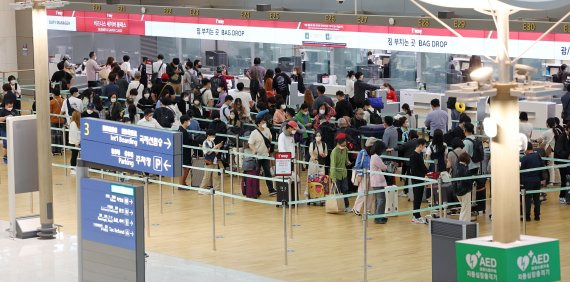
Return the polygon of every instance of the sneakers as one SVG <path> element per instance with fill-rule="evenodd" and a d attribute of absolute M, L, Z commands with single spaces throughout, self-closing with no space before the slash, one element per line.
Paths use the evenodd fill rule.
<path fill-rule="evenodd" d="M 355 209 L 354 208 L 350 211 L 353 212 L 355 215 L 360 216 L 361 214 L 361 213 Z"/>
<path fill-rule="evenodd" d="M 198 191 L 199 194 L 204 195 L 210 195 L 211 194 L 210 191 Z"/>
<path fill-rule="evenodd" d="M 427 224 L 427 221 L 423 218 L 419 217 L 421 218 L 417 218 L 413 217 L 412 219 L 412 223 L 421 224 Z"/>
<path fill-rule="evenodd" d="M 352 213 L 352 208 L 345 208 L 345 213 Z"/>
<path fill-rule="evenodd" d="M 70 171 L 70 175 L 76 175 L 76 170 L 75 169 L 71 169 Z"/>
<path fill-rule="evenodd" d="M 566 204 L 567 203 L 565 198 L 559 198 L 560 205 L 561 204 Z"/>
<path fill-rule="evenodd" d="M 4 164 L 6 164 L 7 166 L 8 161 L 7 156 L 4 156 L 3 159 Z"/>
<path fill-rule="evenodd" d="M 409 196 L 402 191 L 400 191 L 398 195 L 400 197 L 407 197 Z"/>

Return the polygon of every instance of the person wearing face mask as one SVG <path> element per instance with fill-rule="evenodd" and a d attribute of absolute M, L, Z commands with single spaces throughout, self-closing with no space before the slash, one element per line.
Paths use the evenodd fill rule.
<path fill-rule="evenodd" d="M 328 154 L 328 148 L 327 144 L 322 141 L 322 135 L 318 130 L 315 134 L 314 141 L 310 143 L 307 150 L 310 154 L 310 158 L 309 162 L 308 171 L 307 172 L 309 176 L 316 176 L 325 175 L 325 169 L 326 161 Z"/>
<path fill-rule="evenodd" d="M 356 108 L 360 108 L 363 107 L 363 104 L 366 98 L 366 91 L 373 91 L 381 88 L 378 86 L 369 84 L 364 82 L 364 76 L 361 72 L 357 72 L 355 75 L 356 80 L 357 79 L 354 83 L 354 96 L 353 101 Z"/>
<path fill-rule="evenodd" d="M 234 99 L 236 102 L 239 98 L 244 108 L 244 114 L 248 119 L 250 116 L 250 109 L 254 106 L 254 102 L 251 98 L 251 94 L 247 92 L 244 91 L 244 84 L 240 82 L 238 83 L 237 84 L 237 88 L 238 92 L 234 92 L 230 94 Z"/>
<path fill-rule="evenodd" d="M 347 174 L 348 176 L 347 166 L 350 166 L 351 164 L 348 158 L 348 152 L 346 139 L 347 137 L 345 133 L 340 133 L 336 135 L 335 140 L 337 144 L 331 153 L 330 160 L 330 171 L 329 175 L 331 179 L 336 185 L 339 190 L 342 194 L 348 194 L 349 190 L 348 179 Z M 345 212 L 351 212 L 351 208 L 349 208 L 349 202 L 348 198 L 344 198 L 345 208 Z"/>
<path fill-rule="evenodd" d="M 274 125 L 279 126 L 286 120 L 285 113 L 286 105 L 281 98 L 276 103 L 275 112 L 273 116 L 273 121 Z"/>
<path fill-rule="evenodd" d="M 180 97 L 179 97 L 177 102 L 178 110 L 182 113 L 187 113 L 188 110 L 190 110 L 192 105 L 190 99 L 190 93 L 188 92 L 183 92 Z"/>
<path fill-rule="evenodd" d="M 183 84 L 183 92 L 191 92 L 191 91 L 199 86 L 199 81 L 196 70 L 194 69 L 194 65 L 191 61 L 187 61 L 184 67 Z"/>
<path fill-rule="evenodd" d="M 425 139 L 421 138 L 417 140 L 417 144 L 415 150 L 411 153 L 409 163 L 410 171 L 410 175 L 418 177 L 424 178 L 428 172 L 428 170 L 424 162 L 424 158 L 423 153 L 426 149 L 427 143 Z M 424 190 L 424 186 L 420 186 L 418 187 L 413 187 L 413 209 L 417 210 L 421 208 L 421 203 L 423 199 Z M 426 220 L 422 218 L 420 212 L 416 212 L 413 214 L 412 223 L 427 224 Z M 419 184 L 423 182 L 423 180 L 412 179 L 412 184 Z"/>
<path fill-rule="evenodd" d="M 295 67 L 293 70 L 291 77 L 292 80 L 298 83 L 298 88 L 297 86 L 298 93 L 305 93 L 306 88 L 304 84 L 303 73 L 301 67 Z"/>
<path fill-rule="evenodd" d="M 145 127 L 158 129 L 162 129 L 162 127 L 156 120 L 153 116 L 155 111 L 151 108 L 149 108 L 144 110 L 144 117 L 140 120 L 137 123 L 137 125 Z"/>
<path fill-rule="evenodd" d="M 242 121 L 247 122 L 251 120 L 249 115 L 249 111 L 245 111 L 247 110 L 247 107 L 244 106 L 242 100 L 239 98 L 235 98 L 234 96 L 234 100 L 232 108 L 236 113 L 236 118 Z"/>
<path fill-rule="evenodd" d="M 65 123 L 65 119 L 56 115 L 61 115 L 61 108 L 63 104 L 63 99 L 61 98 L 59 89 L 55 88 L 52 92 L 52 98 L 50 101 L 50 122 L 52 128 L 62 128 Z M 63 136 L 62 131 L 58 130 L 52 130 L 51 132 L 52 144 L 63 145 Z M 52 147 L 52 154 L 61 154 L 62 152 L 61 147 Z"/>
<path fill-rule="evenodd" d="M 337 102 L 335 107 L 336 115 L 336 119 L 340 119 L 342 117 L 347 116 L 351 118 L 354 117 L 354 114 L 352 106 L 349 101 L 345 99 L 345 93 L 341 91 L 337 91 L 336 94 Z"/>
<path fill-rule="evenodd" d="M 285 130 L 282 131 L 278 137 L 278 152 L 290 152 L 293 159 L 294 159 L 296 155 L 295 153 L 296 149 L 294 137 L 295 133 L 299 130 L 299 126 L 295 121 L 291 120 L 286 125 Z M 293 168 L 293 163 L 291 163 L 291 164 Z"/>
<path fill-rule="evenodd" d="M 202 65 L 201 61 L 197 59 L 193 62 L 194 68 L 194 70 L 198 79 L 198 84 L 195 86 L 198 87 L 198 88 L 202 86 L 203 82 L 202 83 L 203 77 L 203 76 L 201 72 Z"/>
<path fill-rule="evenodd" d="M 224 105 L 226 97 L 230 95 L 227 94 L 227 90 L 226 90 L 222 87 L 218 89 L 220 90 L 218 94 L 218 100 L 215 106 L 215 107 L 220 108 Z M 232 98 L 233 100 L 233 97 Z"/>
<path fill-rule="evenodd" d="M 169 107 L 171 102 L 170 98 L 166 97 L 163 97 L 162 99 L 160 108 L 156 109 L 153 116 L 164 129 L 170 129 L 175 121 L 175 114 Z"/>
<path fill-rule="evenodd" d="M 220 117 L 221 121 L 227 124 L 229 119 L 230 112 L 232 111 L 232 107 L 231 106 L 233 102 L 233 97 L 231 96 L 227 96 L 224 98 L 224 102 L 220 109 Z"/>
<path fill-rule="evenodd" d="M 2 137 L 6 137 L 6 119 L 9 117 L 18 115 L 18 112 L 14 109 L 14 105 L 12 101 L 7 101 L 4 106 L 0 111 L 0 136 Z M 3 138 L 2 144 L 3 142 L 3 160 L 6 165 L 7 163 L 7 140 Z"/>
<path fill-rule="evenodd" d="M 178 58 L 173 58 L 172 62 L 166 66 L 166 73 L 168 74 L 169 78 L 170 85 L 173 87 L 175 93 L 178 94 L 182 93 L 182 77 L 184 74 L 184 70 L 183 70 L 181 65 L 180 64 L 180 59 Z"/>
<path fill-rule="evenodd" d="M 141 99 L 137 101 L 137 108 L 144 112 L 147 109 L 153 109 L 156 107 L 156 103 L 152 100 L 150 92 L 146 89 L 143 94 Z"/>
<path fill-rule="evenodd" d="M 99 118 L 99 113 L 95 111 L 95 106 L 93 103 L 89 103 L 86 108 L 86 112 L 85 110 L 81 115 L 81 118 Z"/>
<path fill-rule="evenodd" d="M 303 140 L 303 144 L 307 146 L 310 144 L 310 139 L 307 130 L 310 130 L 312 127 L 312 119 L 309 114 L 309 108 L 307 104 L 303 103 L 300 108 L 299 112 L 294 116 L 294 120 L 300 125 L 302 125 L 305 129 L 302 135 Z M 309 150 L 305 150 L 305 161 L 308 161 L 310 157 Z"/>
<path fill-rule="evenodd" d="M 121 121 L 122 118 L 123 108 L 122 104 L 118 101 L 117 94 L 115 93 L 111 93 L 110 98 L 110 103 L 107 116 L 108 120 L 117 121 Z"/>
<path fill-rule="evenodd" d="M 363 194 L 371 187 L 370 182 L 370 158 L 373 154 L 372 149 L 373 146 L 377 140 L 375 137 L 371 137 L 366 140 L 365 147 L 358 153 L 353 170 L 357 171 L 356 172 L 356 181 L 355 185 L 358 185 L 358 192 L 362 194 L 357 196 L 352 211 L 354 213 L 357 215 L 361 215 L 361 212 L 371 213 L 368 211 L 373 210 L 372 206 L 374 198 L 372 197 L 365 197 Z M 363 210 L 363 206 L 366 198 L 366 210 Z M 366 169 L 366 173 L 364 172 Z"/>
<path fill-rule="evenodd" d="M 141 63 L 138 68 L 137 70 L 140 74 L 141 75 L 140 82 L 143 86 L 145 88 L 149 87 L 148 86 L 148 73 L 147 66 L 148 64 L 149 68 L 153 68 L 152 67 L 149 61 L 148 57 L 142 57 Z M 136 71 L 135 74 L 136 76 Z"/>
<path fill-rule="evenodd" d="M 81 115 L 79 111 L 75 111 L 72 115 L 69 130 L 69 144 L 73 146 L 71 150 L 72 155 L 70 161 L 70 165 L 72 168 L 70 172 L 71 175 L 76 175 L 75 168 L 77 164 L 77 160 L 79 153 L 80 141 L 81 137 L 80 124 L 80 119 Z"/>
<path fill-rule="evenodd" d="M 61 109 L 61 113 L 65 115 L 66 115 L 67 123 L 69 126 L 71 116 L 73 113 L 73 111 L 83 112 L 83 102 L 78 98 L 79 96 L 79 92 L 77 88 L 73 86 L 70 90 L 70 96 L 64 101 L 62 106 Z"/>
<path fill-rule="evenodd" d="M 192 146 L 193 142 L 191 134 L 187 131 L 190 124 L 190 120 L 191 118 L 187 115 L 182 115 L 180 119 L 180 125 L 178 130 L 182 135 L 182 142 L 183 146 Z M 179 180 L 179 184 L 182 185 L 187 186 L 186 180 L 188 176 L 190 168 L 186 166 L 192 166 L 192 161 L 191 154 L 192 156 L 191 148 L 183 147 L 183 153 L 182 157 L 183 165 L 183 171 L 181 176 Z M 190 190 L 179 188 L 177 189 L 180 190 L 188 191 Z"/>
<path fill-rule="evenodd" d="M 248 143 L 251 154 L 256 155 L 263 157 L 268 157 L 273 150 L 273 145 L 271 144 L 272 136 L 270 131 L 264 118 L 260 117 L 256 119 L 256 129 L 252 131 L 248 140 Z M 259 158 L 258 161 L 258 169 L 263 169 L 264 176 L 268 178 L 272 178 L 270 161 L 267 159 L 263 159 Z M 276 191 L 273 187 L 273 182 L 268 179 L 266 183 L 269 195 L 272 196 L 276 194 Z"/>
<path fill-rule="evenodd" d="M 145 87 L 141 81 L 141 73 L 137 70 L 134 75 L 134 80 L 130 82 L 126 92 L 127 93 L 131 94 L 133 89 L 137 92 L 136 93 L 134 100 L 136 105 L 143 96 L 144 91 Z"/>
<path fill-rule="evenodd" d="M 324 103 L 319 107 L 318 112 L 319 113 L 315 116 L 312 127 L 315 130 L 319 129 L 319 128 L 321 124 L 321 120 L 324 119 L 329 123 L 330 119 L 336 115 L 336 113 L 335 109 L 331 107 L 328 103 Z"/>
<path fill-rule="evenodd" d="M 218 160 L 218 152 L 212 150 L 220 150 L 222 147 L 224 142 L 215 143 L 216 135 L 215 130 L 207 130 L 206 134 L 207 138 L 202 145 L 204 156 L 205 168 L 212 169 L 219 169 Z M 204 175 L 200 184 L 200 188 L 206 188 L 213 187 L 214 190 L 220 190 L 220 174 L 217 172 L 208 171 L 204 171 Z"/>
<path fill-rule="evenodd" d="M 200 119 L 205 119 L 206 117 L 206 113 L 204 109 L 203 108 L 200 98 L 194 98 L 192 106 L 192 108 L 188 111 L 192 111 L 193 115 L 193 117 Z M 203 121 L 199 121 L 200 127 L 205 128 L 207 128 L 208 124 L 207 122 Z"/>

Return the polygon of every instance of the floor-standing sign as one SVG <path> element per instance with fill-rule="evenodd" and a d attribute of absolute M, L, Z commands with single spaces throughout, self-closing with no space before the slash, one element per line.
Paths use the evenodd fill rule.
<path fill-rule="evenodd" d="M 144 232 L 144 217 L 146 201 L 146 220 L 147 234 L 149 234 L 149 221 L 148 198 L 148 180 L 145 180 L 145 188 L 102 180 L 88 178 L 88 168 L 92 167 L 119 171 L 142 172 L 169 177 L 181 176 L 182 169 L 182 137 L 180 132 L 146 128 L 133 125 L 97 119 L 87 118 L 81 120 L 81 159 L 78 163 L 77 172 L 78 202 L 78 215 L 79 272 L 80 281 L 145 281 Z"/>
<path fill-rule="evenodd" d="M 281 152 L 275 154 L 275 176 L 281 176 L 283 177 L 292 175 L 292 169 L 291 164 L 292 154 L 289 152 Z"/>

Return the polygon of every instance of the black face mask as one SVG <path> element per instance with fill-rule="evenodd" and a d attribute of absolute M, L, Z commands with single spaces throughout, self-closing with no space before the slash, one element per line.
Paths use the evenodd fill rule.
<path fill-rule="evenodd" d="M 197 67 L 198 69 L 202 68 L 202 65 L 198 65 Z"/>

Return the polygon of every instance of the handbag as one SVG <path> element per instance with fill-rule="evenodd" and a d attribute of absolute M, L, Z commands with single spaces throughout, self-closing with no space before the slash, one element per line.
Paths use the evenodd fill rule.
<path fill-rule="evenodd" d="M 328 213 L 336 214 L 344 212 L 345 208 L 344 200 L 341 198 L 338 198 L 334 199 L 330 199 L 326 200 L 325 204 L 325 208 L 327 214 Z M 341 194 L 338 190 L 336 183 L 333 183 L 333 187 L 331 187 L 330 196 L 341 195 Z"/>
<path fill-rule="evenodd" d="M 357 169 L 353 168 L 352 171 L 351 180 L 354 185 L 358 186 L 360 182 L 358 179 L 357 174 Z M 362 166 L 364 158 L 364 156 L 362 156 L 361 161 L 359 166 Z"/>

